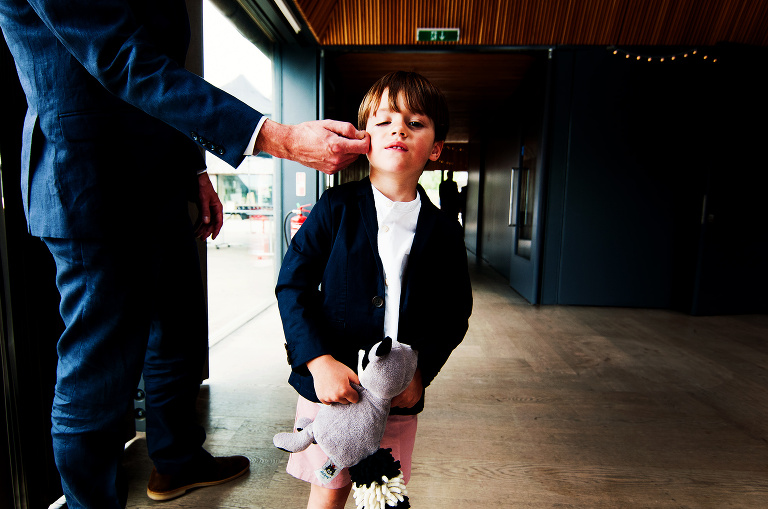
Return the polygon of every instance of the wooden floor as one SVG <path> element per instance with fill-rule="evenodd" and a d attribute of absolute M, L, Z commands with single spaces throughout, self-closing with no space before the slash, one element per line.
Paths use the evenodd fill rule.
<path fill-rule="evenodd" d="M 692 317 L 671 311 L 577 307 L 534 307 L 527 304 L 487 267 L 473 272 L 475 306 L 468 335 L 428 391 L 427 410 L 420 416 L 412 480 L 408 487 L 413 508 L 749 508 L 768 507 L 768 316 Z M 279 318 L 275 305 L 211 349 L 211 378 L 201 393 L 200 413 L 208 432 L 207 448 L 216 455 L 245 454 L 252 460 L 251 473 L 227 485 L 196 490 L 174 501 L 155 503 L 145 497 L 146 480 L 151 469 L 143 438 L 133 443 L 125 456 L 132 482 L 128 507 L 304 509 L 308 488 L 284 473 L 287 455 L 270 444 L 274 432 L 291 430 L 296 395 L 286 382 L 288 373 Z"/>

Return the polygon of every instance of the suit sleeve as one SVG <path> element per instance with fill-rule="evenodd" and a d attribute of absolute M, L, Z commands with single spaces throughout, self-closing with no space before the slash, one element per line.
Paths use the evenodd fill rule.
<path fill-rule="evenodd" d="M 293 370 L 303 375 L 309 375 L 305 363 L 317 357 L 331 352 L 324 338 L 324 320 L 322 314 L 322 299 L 319 287 L 330 255 L 333 231 L 329 196 L 333 190 L 327 190 L 313 208 L 306 220 L 293 238 L 285 256 L 279 273 L 276 288 L 277 302 L 283 325 L 289 362 Z"/>
<path fill-rule="evenodd" d="M 211 85 L 195 74 L 186 70 L 158 47 L 143 25 L 137 20 L 128 2 L 121 0 L 100 0 L 96 2 L 84 0 L 28 0 L 41 19 L 75 58 L 110 92 L 124 101 L 169 124 L 235 168 L 244 158 L 243 153 L 262 115 L 237 99 Z"/>

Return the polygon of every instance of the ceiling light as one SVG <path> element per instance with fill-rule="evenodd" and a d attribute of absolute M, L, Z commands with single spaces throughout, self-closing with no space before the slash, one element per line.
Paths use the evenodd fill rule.
<path fill-rule="evenodd" d="M 280 10 L 296 33 L 298 34 L 301 30 L 301 26 L 295 18 L 290 10 L 283 0 L 274 0 Z"/>

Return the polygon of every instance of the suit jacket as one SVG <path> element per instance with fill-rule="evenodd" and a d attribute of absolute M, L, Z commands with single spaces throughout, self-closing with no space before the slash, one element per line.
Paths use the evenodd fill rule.
<path fill-rule="evenodd" d="M 185 0 L 77 0 L 57 1 L 35 0 L 3 0 L 0 4 L 0 25 L 13 57 L 29 105 L 23 129 L 22 182 L 23 202 L 31 234 L 46 237 L 99 237 L 120 226 L 147 224 L 168 212 L 162 208 L 177 210 L 196 187 L 195 174 L 206 166 L 198 147 L 205 148 L 236 167 L 262 115 L 183 68 L 190 33 Z"/>
<path fill-rule="evenodd" d="M 384 331 L 384 273 L 377 246 L 378 225 L 370 179 L 365 179 L 328 189 L 321 197 L 293 239 L 281 267 L 276 288 L 277 299 L 285 333 L 288 361 L 293 369 L 288 382 L 303 396 L 312 401 L 318 401 L 306 362 L 327 353 L 356 371 L 358 351 L 382 340 Z M 430 384 L 467 331 L 472 305 L 472 295 L 463 236 L 459 224 L 432 204 L 420 186 L 421 206 L 412 247 L 402 282 L 398 341 L 409 344 L 419 352 L 418 362 L 425 388 Z M 401 413 L 416 413 L 423 407 L 423 400 L 418 406 Z"/>

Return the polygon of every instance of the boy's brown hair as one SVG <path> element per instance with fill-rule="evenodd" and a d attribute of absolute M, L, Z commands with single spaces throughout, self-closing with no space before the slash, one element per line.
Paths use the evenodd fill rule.
<path fill-rule="evenodd" d="M 424 77 L 416 72 L 395 71 L 387 74 L 378 80 L 371 88 L 365 96 L 358 111 L 358 129 L 365 130 L 368 119 L 378 108 L 384 90 L 388 90 L 390 111 L 400 112 L 396 101 L 401 93 L 406 107 L 415 113 L 427 115 L 433 122 L 435 127 L 435 141 L 445 141 L 449 125 L 449 118 L 447 102 L 443 93 Z"/>

